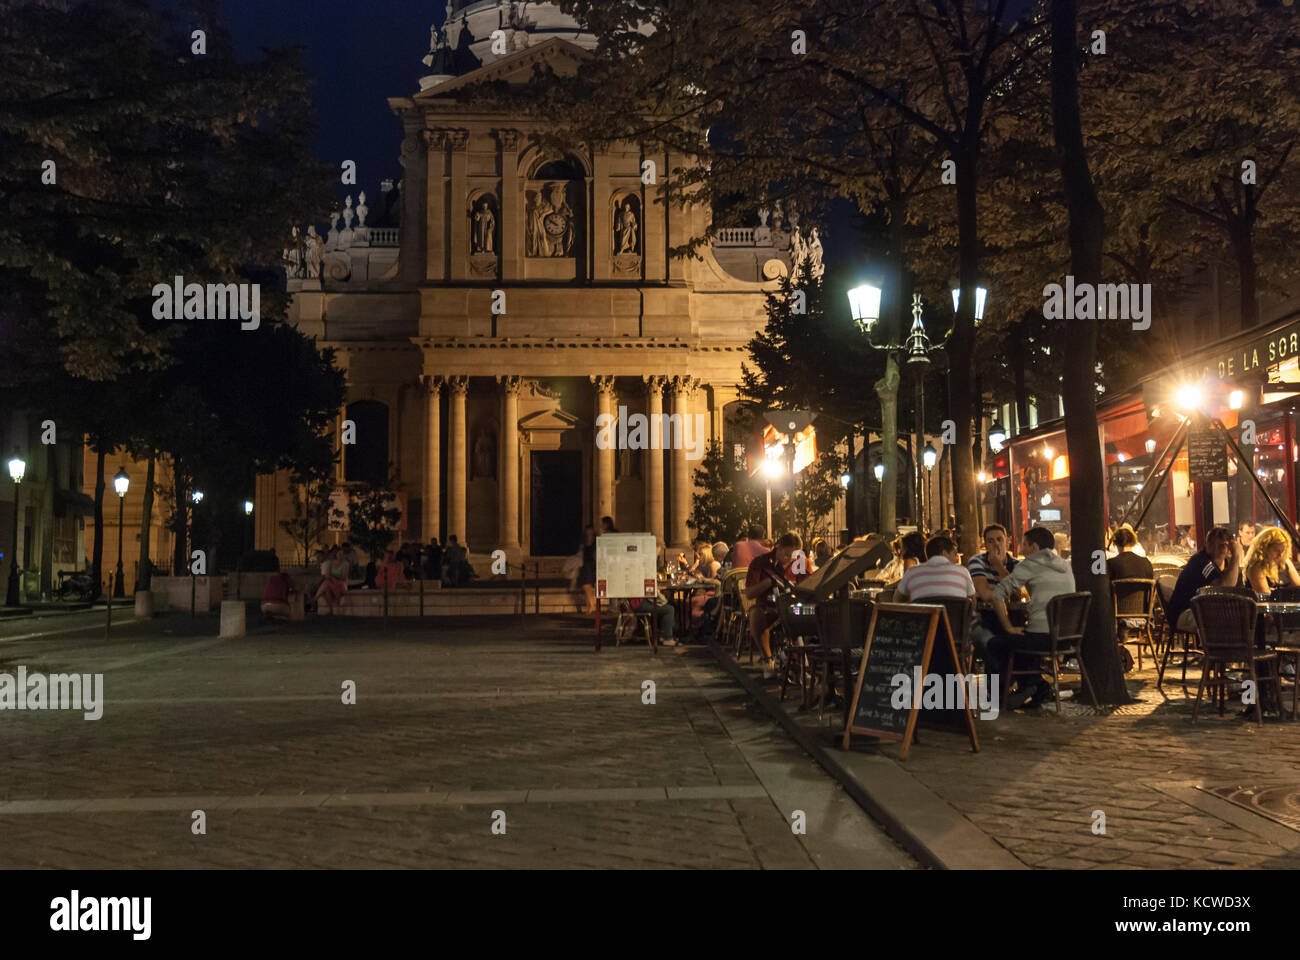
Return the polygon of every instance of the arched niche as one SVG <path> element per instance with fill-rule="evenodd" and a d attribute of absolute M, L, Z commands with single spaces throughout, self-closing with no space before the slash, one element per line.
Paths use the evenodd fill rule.
<path fill-rule="evenodd" d="M 528 275 L 540 279 L 585 279 L 587 250 L 586 168 L 576 157 L 546 158 L 536 155 L 527 167 L 529 173 L 523 184 L 523 236 Z"/>
<path fill-rule="evenodd" d="M 614 274 L 639 276 L 644 248 L 644 219 L 641 199 L 637 192 L 630 190 L 622 190 L 614 193 L 611 199 L 610 221 L 611 227 L 611 254 Z"/>
<path fill-rule="evenodd" d="M 466 213 L 468 220 L 467 238 L 469 263 L 473 275 L 481 277 L 497 277 L 500 252 L 501 211 L 497 196 L 490 190 L 476 190 L 470 194 Z"/>

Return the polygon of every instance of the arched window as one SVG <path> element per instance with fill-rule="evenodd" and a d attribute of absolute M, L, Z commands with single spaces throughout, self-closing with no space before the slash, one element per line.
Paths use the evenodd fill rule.
<path fill-rule="evenodd" d="M 345 417 L 355 425 L 355 444 L 344 445 L 344 475 L 347 482 L 363 482 L 378 486 L 384 486 L 388 479 L 388 434 L 389 414 L 387 405 L 379 401 L 363 400 L 347 405 Z"/>

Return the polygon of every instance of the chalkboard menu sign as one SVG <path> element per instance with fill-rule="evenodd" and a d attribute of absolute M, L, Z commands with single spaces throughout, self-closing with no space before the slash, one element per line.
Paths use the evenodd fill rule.
<path fill-rule="evenodd" d="M 1228 462 L 1226 444 L 1223 434 L 1214 428 L 1204 430 L 1190 430 L 1187 437 L 1189 472 L 1189 480 L 1193 482 L 1219 482 L 1228 480 Z"/>
<path fill-rule="evenodd" d="M 914 735 L 921 703 L 920 689 L 914 690 L 907 707 L 895 707 L 896 677 L 903 675 L 911 686 L 933 669 L 948 674 L 956 671 L 959 660 L 951 638 L 946 611 L 942 606 L 880 603 L 874 606 L 850 711 L 850 718 L 843 737 L 843 747 L 848 750 L 852 733 L 902 741 L 901 757 L 906 758 Z M 968 709 L 962 708 L 973 748 L 978 749 L 973 722 Z M 938 631 L 944 652 L 936 656 L 935 638 Z"/>

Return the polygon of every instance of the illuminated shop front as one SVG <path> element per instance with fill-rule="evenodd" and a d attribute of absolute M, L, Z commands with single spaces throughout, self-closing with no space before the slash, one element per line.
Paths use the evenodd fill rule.
<path fill-rule="evenodd" d="M 1133 390 L 1104 399 L 1098 404 L 1098 442 L 1103 452 L 1105 513 L 1111 527 L 1125 519 L 1136 527 L 1143 550 L 1150 556 L 1184 556 L 1198 549 L 1210 524 L 1236 527 L 1242 521 L 1294 527 L 1296 520 L 1297 409 L 1300 405 L 1300 319 L 1294 317 L 1201 349 L 1175 368 L 1145 380 Z M 1058 534 L 1058 545 L 1069 545 L 1069 463 L 1062 420 L 1058 419 L 1006 442 L 1008 503 L 996 511 L 997 519 L 1007 525 L 1017 544 L 1028 527 L 1042 524 Z M 1217 420 L 1240 448 L 1250 467 L 1243 468 L 1227 440 L 1210 425 Z M 1168 448 L 1177 436 L 1177 454 Z"/>

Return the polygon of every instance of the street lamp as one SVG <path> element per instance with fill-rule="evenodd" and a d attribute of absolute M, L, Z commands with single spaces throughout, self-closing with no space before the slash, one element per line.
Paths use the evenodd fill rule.
<path fill-rule="evenodd" d="M 766 497 L 766 526 L 767 536 L 770 540 L 772 536 L 772 515 L 771 484 L 773 480 L 782 476 L 784 469 L 778 454 L 767 457 L 762 466 L 765 479 Z"/>
<path fill-rule="evenodd" d="M 883 463 L 877 464 L 873 467 L 873 472 L 875 477 L 878 482 L 882 481 L 885 470 Z"/>
<path fill-rule="evenodd" d="M 17 544 L 18 530 L 19 496 L 20 485 L 25 474 L 26 463 L 21 457 L 15 456 L 9 460 L 7 466 L 14 485 L 14 512 L 12 550 L 10 558 L 10 568 L 7 586 L 6 605 L 13 607 L 18 605 L 19 599 L 19 586 L 17 566 Z"/>
<path fill-rule="evenodd" d="M 988 439 L 991 451 L 994 453 L 1000 452 L 1006 440 L 1006 436 L 1005 432 L 998 424 L 995 418 L 989 429 Z"/>
<path fill-rule="evenodd" d="M 251 516 L 253 512 L 254 508 L 253 502 L 249 500 L 245 500 L 243 505 L 245 516 Z"/>
<path fill-rule="evenodd" d="M 842 473 L 840 477 L 840 481 L 842 488 L 846 489 L 850 486 L 851 480 L 851 475 L 848 473 Z"/>
<path fill-rule="evenodd" d="M 191 499 L 194 504 L 201 503 L 204 497 L 203 491 L 198 490 L 192 491 Z"/>
<path fill-rule="evenodd" d="M 983 319 L 985 306 L 987 295 L 987 289 L 983 287 L 977 287 L 976 292 L 975 315 L 974 319 L 977 322 Z M 959 307 L 960 293 L 960 288 L 953 288 L 952 291 L 954 314 L 958 311 Z"/>
<path fill-rule="evenodd" d="M 114 598 L 121 598 L 125 596 L 124 589 L 123 555 L 123 522 L 124 500 L 129 487 L 129 478 L 123 465 L 114 477 L 113 482 L 115 491 L 119 497 L 119 515 L 118 550 L 115 585 L 112 594 Z"/>
<path fill-rule="evenodd" d="M 863 284 L 848 290 L 852 319 L 857 323 L 864 333 L 869 334 L 874 324 L 879 320 L 882 291 L 880 287 L 869 284 Z"/>
<path fill-rule="evenodd" d="M 924 465 L 928 469 L 933 469 L 939 456 L 931 444 L 927 444 L 922 456 Z"/>

